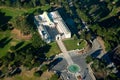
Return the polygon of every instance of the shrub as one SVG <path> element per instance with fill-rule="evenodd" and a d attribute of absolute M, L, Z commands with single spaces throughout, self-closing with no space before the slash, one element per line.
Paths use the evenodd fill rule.
<path fill-rule="evenodd" d="M 43 72 L 47 70 L 48 69 L 48 65 L 46 64 L 45 64 L 41 67 L 41 71 L 43 71 Z"/>
<path fill-rule="evenodd" d="M 52 75 L 53 76 L 49 79 L 52 80 L 58 80 L 59 76 L 56 74 Z"/>
<path fill-rule="evenodd" d="M 34 72 L 34 76 L 39 77 L 41 76 L 43 72 L 39 70 L 39 71 Z"/>

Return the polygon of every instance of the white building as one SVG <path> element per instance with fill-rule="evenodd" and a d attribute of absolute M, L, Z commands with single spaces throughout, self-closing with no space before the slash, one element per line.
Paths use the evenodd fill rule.
<path fill-rule="evenodd" d="M 52 42 L 51 41 L 67 38 L 71 38 L 71 33 L 69 29 L 63 20 L 58 12 L 59 11 L 53 11 L 55 12 L 51 12 L 49 13 L 45 12 L 41 15 L 39 15 L 35 16 L 35 18 L 34 22 L 36 25 L 38 29 L 39 33 L 44 41 L 48 43 Z"/>

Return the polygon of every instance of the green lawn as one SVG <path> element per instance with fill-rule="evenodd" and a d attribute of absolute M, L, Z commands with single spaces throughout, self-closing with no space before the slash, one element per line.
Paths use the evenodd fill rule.
<path fill-rule="evenodd" d="M 45 11 L 51 8 L 52 7 L 48 4 L 46 4 L 46 5 L 41 7 L 41 10 Z"/>
<path fill-rule="evenodd" d="M 65 46 L 66 46 L 67 50 L 69 51 L 70 50 L 81 49 L 85 47 L 86 45 L 86 41 L 82 40 L 80 40 L 68 39 L 69 40 L 65 40 L 63 41 Z M 80 45 L 79 46 L 77 45 L 80 41 Z"/>
<path fill-rule="evenodd" d="M 58 54 L 61 52 L 56 42 L 53 42 L 49 44 L 51 47 L 49 51 L 46 55 L 48 57 Z"/>
<path fill-rule="evenodd" d="M 13 34 L 11 34 L 11 31 L 7 30 L 8 31 L 3 31 L 5 32 L 0 31 L 0 40 L 5 39 L 3 38 L 8 38 L 6 40 L 12 39 L 10 40 L 12 41 L 7 42 L 4 47 L 0 48 L 0 58 L 5 55 L 6 55 L 6 53 L 11 49 L 9 48 L 13 45 L 15 45 L 20 42 L 22 41 L 20 40 L 14 39 Z M 37 8 L 25 9 L 20 8 L 22 9 L 17 8 L 7 7 L 2 6 L 4 7 L 0 7 L 0 12 L 6 13 L 5 14 L 5 16 L 11 16 L 12 17 L 10 21 L 13 22 L 14 22 L 16 17 L 21 15 L 27 12 L 30 13 L 31 13 Z M 25 41 L 25 42 L 23 46 L 30 42 L 31 41 Z M 22 47 L 22 46 L 21 45 L 21 47 Z"/>
<path fill-rule="evenodd" d="M 0 47 L 0 58 L 6 55 L 9 50 L 10 51 L 10 48 L 11 46 L 14 46 L 24 40 L 18 40 L 18 39 L 16 39 L 11 35 L 11 31 L 7 30 L 8 31 L 0 32 L 0 42 L 1 42 L 0 45 L 2 45 L 1 43 L 6 43 L 3 45 L 3 47 Z M 30 41 L 24 41 L 24 44 L 19 47 L 20 48 L 31 42 Z M 3 41 L 2 39 L 4 39 Z M 2 40 L 2 41 L 1 40 Z"/>
<path fill-rule="evenodd" d="M 25 11 L 26 10 L 16 8 L 6 7 L 2 7 L 1 9 L 0 7 L 0 12 L 6 13 L 5 14 L 5 16 L 11 16 L 13 18 L 11 20 L 20 15 L 24 13 Z"/>
<path fill-rule="evenodd" d="M 6 43 L 6 45 L 2 48 L 0 48 L 0 57 L 4 56 L 4 54 L 5 56 L 10 47 L 10 42 Z M 7 32 L 0 32 L 0 42 L 3 38 L 7 38 L 5 39 L 8 40 L 10 39 L 10 31 L 5 31 Z M 5 40 L 4 39 L 4 41 L 5 41 Z M 0 43 L 0 45 L 1 45 L 1 44 Z"/>

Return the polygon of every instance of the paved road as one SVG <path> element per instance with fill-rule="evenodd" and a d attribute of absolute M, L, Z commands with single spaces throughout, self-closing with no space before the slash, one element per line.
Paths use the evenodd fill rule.
<path fill-rule="evenodd" d="M 93 62 L 92 62 L 88 64 L 87 64 L 89 71 L 89 73 L 92 78 L 92 80 L 96 80 L 96 79 L 90 66 Z"/>
<path fill-rule="evenodd" d="M 75 75 L 71 75 L 67 70 L 67 65 L 73 64 L 74 63 L 79 65 L 81 69 L 80 73 L 83 77 L 83 80 L 95 80 L 94 75 L 92 75 L 92 69 L 91 71 L 89 66 L 87 66 L 87 65 L 85 61 L 85 57 L 88 55 L 90 55 L 96 51 L 102 48 L 101 47 L 101 46 L 99 42 L 95 39 L 92 43 L 92 45 L 93 45 L 91 50 L 87 52 L 84 56 L 84 54 L 79 56 L 75 54 L 74 50 L 72 53 L 72 51 L 70 52 L 67 51 L 66 48 L 61 40 L 58 40 L 57 42 L 60 48 L 63 53 L 62 53 L 65 60 L 64 59 L 63 61 L 59 63 L 52 69 L 56 70 L 61 71 L 64 78 L 64 80 L 68 80 L 67 79 L 69 76 L 69 80 L 75 80 Z M 66 61 L 67 64 L 66 64 L 65 65 L 65 61 Z M 88 67 L 88 69 L 86 68 Z M 91 72 L 88 72 L 89 71 Z"/>
<path fill-rule="evenodd" d="M 82 55 L 84 58 L 87 57 L 87 56 L 92 54 L 96 52 L 97 50 L 101 50 L 102 49 L 101 46 L 97 40 L 95 40 L 97 39 L 93 40 L 92 44 L 92 48 L 84 54 Z"/>
<path fill-rule="evenodd" d="M 62 61 L 61 61 L 51 69 L 54 71 L 62 72 L 61 73 L 62 79 L 65 80 L 76 80 L 75 74 L 71 74 L 67 69 L 68 64 L 65 58 L 63 57 L 65 56 L 60 55 L 56 57 L 59 58 L 63 58 Z M 81 70 L 79 73 L 80 73 L 83 79 L 84 80 L 93 80 L 89 73 L 89 68 L 88 70 L 87 65 L 84 58 L 82 56 L 78 55 L 70 55 L 70 56 L 75 64 L 79 65 Z"/>
<path fill-rule="evenodd" d="M 69 55 L 67 50 L 62 41 L 63 40 L 57 40 L 57 43 L 59 47 L 63 53 L 63 57 L 64 56 L 66 60 L 69 65 L 73 64 L 73 62 L 70 56 Z"/>

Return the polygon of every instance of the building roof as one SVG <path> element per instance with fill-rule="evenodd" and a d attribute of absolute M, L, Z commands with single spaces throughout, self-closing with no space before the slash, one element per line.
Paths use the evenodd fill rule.
<path fill-rule="evenodd" d="M 63 20 L 58 12 L 59 11 L 55 11 L 53 12 L 49 12 L 51 13 L 45 12 L 41 15 L 39 15 L 35 16 L 35 21 L 34 21 L 37 26 L 39 30 L 39 32 L 42 37 L 42 38 L 47 39 L 53 38 L 53 35 L 55 38 L 57 34 L 61 34 L 61 33 L 65 35 L 65 39 L 66 38 L 70 38 L 68 37 L 66 37 L 67 34 L 70 34 L 71 36 L 71 33 L 69 29 Z M 54 32 L 56 32 L 56 33 L 55 35 Z M 55 30 L 56 28 L 56 31 Z"/>

